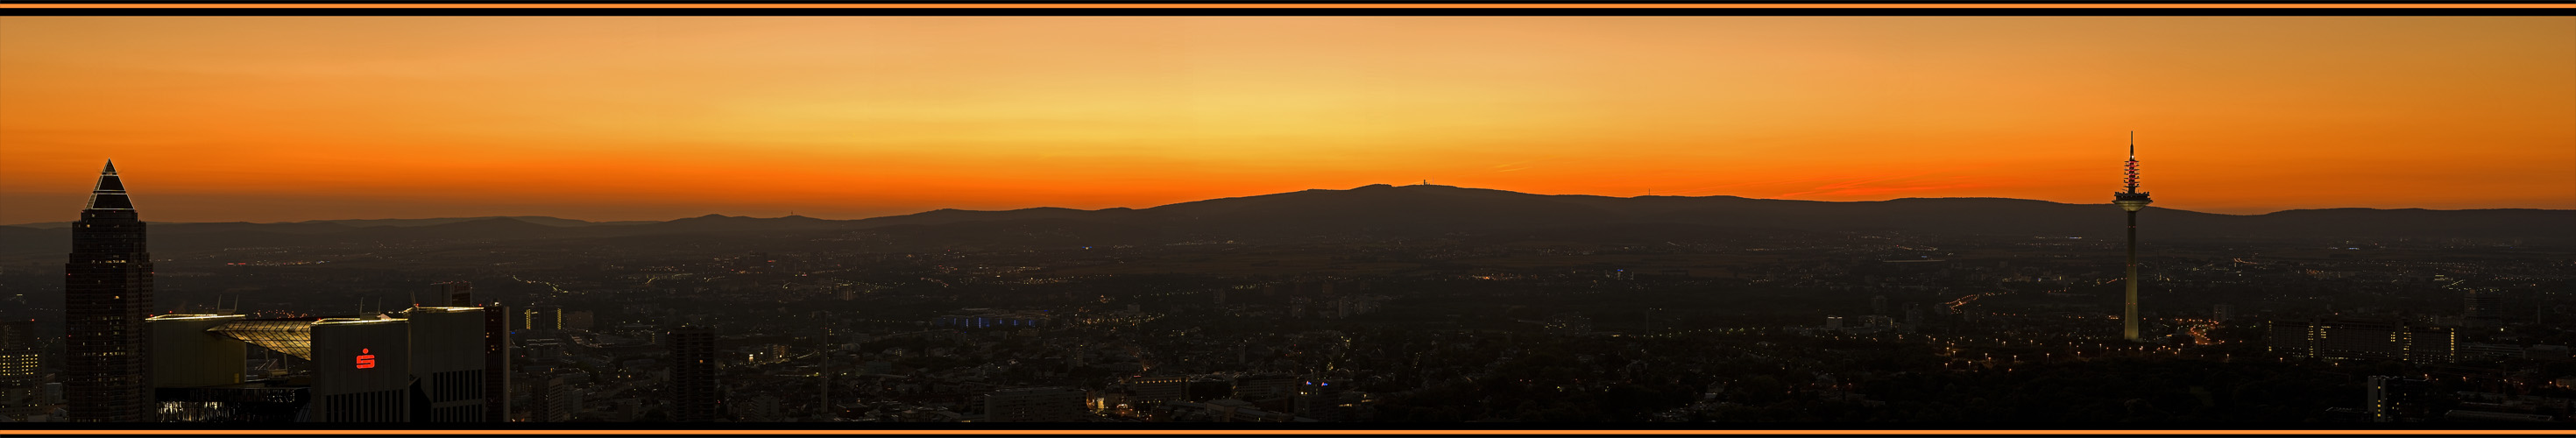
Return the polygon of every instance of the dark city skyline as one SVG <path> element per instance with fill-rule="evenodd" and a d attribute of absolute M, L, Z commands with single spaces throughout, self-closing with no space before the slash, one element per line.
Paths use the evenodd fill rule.
<path fill-rule="evenodd" d="M 2576 421 L 2576 152 L 2576 18 L 2555 16 L 2214 16 L 2216 8 L 2166 16 L 1529 16 L 1554 4 L 1507 14 L 1364 16 L 337 16 L 0 17 L 0 289 L 0 430 L 320 431 L 334 433 L 1070 433 L 1270 431 L 1379 434 L 2006 431 L 2069 433 L 2559 432 Z M 1624 5 L 1640 11 L 1714 6 Z"/>

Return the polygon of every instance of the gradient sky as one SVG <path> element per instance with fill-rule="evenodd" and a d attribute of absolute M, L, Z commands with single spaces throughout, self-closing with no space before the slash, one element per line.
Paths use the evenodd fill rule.
<path fill-rule="evenodd" d="M 115 158 L 146 220 L 182 222 L 531 215 L 597 220 L 667 219 L 706 214 L 859 218 L 944 208 L 1131 207 L 1309 189 L 1418 182 L 1554 194 L 1735 196 L 1823 200 L 1976 196 L 2106 204 L 2117 186 L 2126 133 L 2136 129 L 2147 187 L 2164 207 L 2235 214 L 2324 207 L 2576 209 L 2576 17 L 780 17 L 0 17 L 0 223 L 73 220 L 103 159 Z"/>

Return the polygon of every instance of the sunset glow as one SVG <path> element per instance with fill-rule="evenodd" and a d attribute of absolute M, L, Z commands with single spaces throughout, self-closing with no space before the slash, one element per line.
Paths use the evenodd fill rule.
<path fill-rule="evenodd" d="M 2576 209 L 2576 17 L 738 17 L 13 17 L 0 19 L 0 224 L 71 220 L 105 159 L 114 159 L 146 220 L 184 222 L 538 215 L 594 220 L 657 220 L 708 214 L 861 218 L 944 208 L 1133 207 L 1311 189 L 1420 182 L 1551 194 L 1729 196 L 1846 201 L 1920 197 L 2010 197 L 2100 205 L 2119 187 L 2128 133 L 2136 130 L 2143 188 L 2164 208 L 2243 214 L 2325 207 Z"/>

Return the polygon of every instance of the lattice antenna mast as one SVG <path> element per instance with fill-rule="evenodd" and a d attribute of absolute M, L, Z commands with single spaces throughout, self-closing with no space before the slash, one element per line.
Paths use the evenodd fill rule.
<path fill-rule="evenodd" d="M 2138 193 L 2139 181 L 2139 170 L 2138 166 L 2139 162 L 2135 155 L 2134 130 L 2130 134 L 2129 155 L 2125 165 L 2125 171 L 2126 175 L 2124 180 L 2126 193 Z"/>

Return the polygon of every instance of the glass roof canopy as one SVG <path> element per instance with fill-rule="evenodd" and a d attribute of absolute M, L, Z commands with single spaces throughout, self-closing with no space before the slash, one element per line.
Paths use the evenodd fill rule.
<path fill-rule="evenodd" d="M 396 318 L 391 315 L 378 315 L 377 317 L 298 319 L 243 320 L 224 323 L 207 329 L 207 331 L 311 361 L 311 330 L 315 324 L 354 324 L 404 322 L 405 318 Z M 420 310 L 440 312 L 479 311 L 483 309 L 474 307 L 424 307 L 407 310 L 404 315 Z M 157 317 L 153 319 L 205 319 L 221 317 L 238 317 L 231 315 L 172 315 Z"/>
<path fill-rule="evenodd" d="M 318 321 L 312 320 L 249 320 L 225 323 L 206 330 L 303 359 L 311 360 L 311 326 Z"/>

